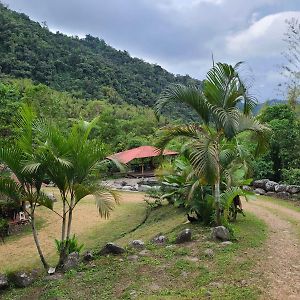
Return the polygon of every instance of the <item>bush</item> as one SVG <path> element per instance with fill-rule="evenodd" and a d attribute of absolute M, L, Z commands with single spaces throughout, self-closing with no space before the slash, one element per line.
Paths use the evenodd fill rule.
<path fill-rule="evenodd" d="M 67 254 L 68 255 L 71 253 L 76 252 L 80 253 L 82 249 L 84 246 L 84 244 L 79 245 L 78 241 L 74 233 L 73 237 L 68 240 L 67 240 L 64 242 L 63 242 L 60 240 L 55 239 L 56 249 L 57 247 L 57 252 L 60 253 L 64 245 L 68 243 Z"/>
<path fill-rule="evenodd" d="M 0 218 L 0 237 L 3 241 L 5 237 L 8 236 L 8 231 L 9 227 L 8 222 L 6 219 Z"/>
<path fill-rule="evenodd" d="M 283 182 L 288 184 L 295 185 L 300 185 L 300 169 L 296 169 L 297 168 L 293 169 L 283 169 L 282 172 L 282 176 Z"/>

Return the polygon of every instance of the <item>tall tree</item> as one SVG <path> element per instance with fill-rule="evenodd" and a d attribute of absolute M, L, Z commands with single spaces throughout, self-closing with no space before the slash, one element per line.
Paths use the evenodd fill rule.
<path fill-rule="evenodd" d="M 240 77 L 238 70 L 240 63 L 234 66 L 222 63 L 217 63 L 207 74 L 201 89 L 195 86 L 172 85 L 164 90 L 156 104 L 156 109 L 157 113 L 161 111 L 164 106 L 170 102 L 181 102 L 185 103 L 199 115 L 199 122 L 195 124 L 182 125 L 174 127 L 163 128 L 160 146 L 164 147 L 168 142 L 176 137 L 181 136 L 187 137 L 189 141 L 187 146 L 190 148 L 190 155 L 191 163 L 197 175 L 212 186 L 216 209 L 216 223 L 221 225 L 221 194 L 220 189 L 222 170 L 222 165 L 221 160 L 231 155 L 231 152 L 222 151 L 222 147 L 226 142 L 234 139 L 241 133 L 245 131 L 250 131 L 254 134 L 258 142 L 257 147 L 257 153 L 261 151 L 266 147 L 267 133 L 268 129 L 251 116 L 251 111 L 256 105 L 255 99 L 249 95 L 246 87 Z"/>
<path fill-rule="evenodd" d="M 45 166 L 41 165 L 38 171 L 33 173 L 28 166 L 31 161 L 35 160 L 39 152 L 39 148 L 34 137 L 34 128 L 36 116 L 31 106 L 23 105 L 20 110 L 20 114 L 17 120 L 17 136 L 15 142 L 7 146 L 0 149 L 0 161 L 10 168 L 13 174 L 11 178 L 4 177 L 0 177 L 0 192 L 9 198 L 19 203 L 28 214 L 36 247 L 42 263 L 45 269 L 48 270 L 48 265 L 39 242 L 36 224 L 36 215 L 35 213 L 37 205 L 42 205 L 52 210 L 53 201 L 45 194 L 41 190 L 42 183 L 45 175 Z"/>

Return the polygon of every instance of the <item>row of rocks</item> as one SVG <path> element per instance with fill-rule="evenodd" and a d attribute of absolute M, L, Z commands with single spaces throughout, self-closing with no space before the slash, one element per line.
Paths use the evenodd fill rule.
<path fill-rule="evenodd" d="M 124 178 L 120 179 L 110 180 L 103 181 L 103 184 L 107 185 L 112 188 L 120 190 L 129 191 L 134 191 L 145 192 L 151 189 L 159 189 L 160 187 L 158 182 L 156 178 L 155 177 L 152 177 L 148 178 L 139 179 L 135 178 Z"/>
<path fill-rule="evenodd" d="M 38 276 L 37 272 L 31 271 L 33 272 L 19 272 L 13 273 L 8 276 L 4 274 L 0 274 L 0 290 L 6 289 L 11 285 L 20 288 L 26 287 L 33 283 Z M 74 252 L 70 254 L 64 264 L 62 271 L 66 272 L 78 266 L 81 261 L 88 263 L 95 259 L 93 251 L 85 251 L 81 259 L 78 252 Z M 95 253 L 95 255 L 121 255 L 125 253 L 126 249 L 114 243 L 107 243 L 102 249 Z M 223 226 L 219 226 L 212 229 L 211 237 L 215 240 L 225 241 L 229 241 L 230 235 L 228 229 Z M 192 233 L 191 229 L 183 229 L 177 236 L 175 240 L 175 244 L 180 244 L 192 241 Z M 145 243 L 141 240 L 134 240 L 129 243 L 129 247 L 140 251 L 139 256 L 149 256 L 149 251 L 145 249 Z M 152 239 L 152 243 L 159 245 L 165 245 L 169 240 L 167 236 L 160 233 Z M 51 280 L 57 279 L 62 277 L 63 273 L 56 273 L 55 268 L 49 268 L 48 275 L 46 279 Z M 127 258 L 130 260 L 138 260 L 138 255 L 132 255 Z M 205 256 L 213 256 L 213 254 L 210 250 L 205 252 Z"/>
<path fill-rule="evenodd" d="M 253 190 L 256 194 L 263 195 L 285 199 L 299 199 L 300 197 L 300 186 L 296 185 L 292 185 L 280 184 L 274 181 L 272 181 L 268 179 L 263 179 L 259 180 L 255 180 L 253 183 Z"/>

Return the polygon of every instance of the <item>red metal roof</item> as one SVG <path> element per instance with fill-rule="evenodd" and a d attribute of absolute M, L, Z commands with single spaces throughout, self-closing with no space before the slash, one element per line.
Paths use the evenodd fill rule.
<path fill-rule="evenodd" d="M 158 148 L 151 146 L 141 146 L 139 147 L 117 153 L 116 153 L 107 157 L 109 159 L 114 159 L 120 162 L 125 164 L 133 160 L 133 159 L 142 158 L 153 157 L 158 156 L 161 154 L 161 150 Z M 179 153 L 174 151 L 173 151 L 165 149 L 162 154 L 163 155 L 175 155 Z"/>

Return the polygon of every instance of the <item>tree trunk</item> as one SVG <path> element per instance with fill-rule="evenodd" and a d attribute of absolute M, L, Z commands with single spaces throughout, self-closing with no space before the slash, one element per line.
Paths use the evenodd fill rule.
<path fill-rule="evenodd" d="M 216 225 L 219 226 L 221 225 L 221 211 L 220 194 L 220 183 L 219 178 L 215 184 L 214 189 L 214 194 L 216 210 Z"/>
<path fill-rule="evenodd" d="M 65 239 L 66 233 L 66 201 L 63 195 L 63 213 L 62 224 L 61 239 L 62 247 L 60 250 L 59 256 L 59 260 L 57 266 L 57 268 L 62 268 L 63 265 L 66 259 L 67 254 L 66 251 Z"/>
<path fill-rule="evenodd" d="M 41 248 L 38 238 L 38 236 L 35 223 L 35 220 L 34 211 L 31 215 L 31 223 L 32 231 L 34 239 L 38 253 L 40 257 L 40 259 L 43 265 L 45 270 L 48 271 L 49 267 L 49 266 L 46 261 Z"/>

